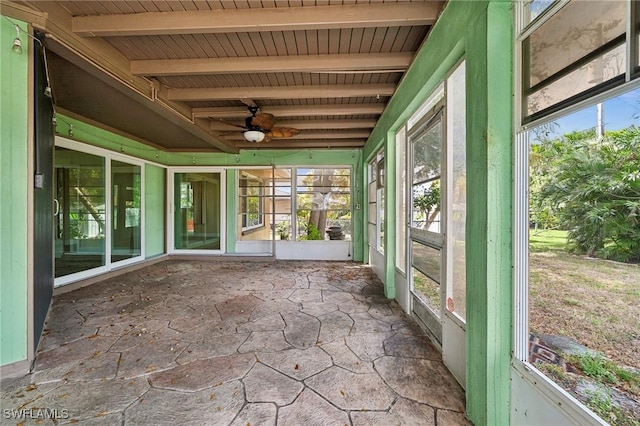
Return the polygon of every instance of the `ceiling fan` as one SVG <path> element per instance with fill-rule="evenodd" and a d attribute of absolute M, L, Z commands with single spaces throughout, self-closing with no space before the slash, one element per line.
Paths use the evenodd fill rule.
<path fill-rule="evenodd" d="M 233 125 L 245 129 L 243 135 L 247 141 L 256 143 L 263 142 L 269 142 L 273 139 L 288 138 L 295 136 L 299 134 L 299 130 L 291 127 L 275 127 L 275 119 L 272 114 L 264 113 L 258 113 L 259 108 L 256 104 L 247 106 L 251 115 L 245 119 L 245 126 Z"/>

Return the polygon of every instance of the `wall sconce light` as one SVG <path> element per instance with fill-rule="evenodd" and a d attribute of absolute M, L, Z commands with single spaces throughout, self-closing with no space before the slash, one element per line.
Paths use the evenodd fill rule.
<path fill-rule="evenodd" d="M 18 54 L 22 54 L 22 42 L 20 38 L 20 27 L 17 25 L 15 26 L 16 30 L 16 38 L 13 40 L 12 51 Z"/>

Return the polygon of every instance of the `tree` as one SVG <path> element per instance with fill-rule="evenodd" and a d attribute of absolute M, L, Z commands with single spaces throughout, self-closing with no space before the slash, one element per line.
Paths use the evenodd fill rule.
<path fill-rule="evenodd" d="M 640 155 L 640 128 L 633 126 L 622 130 L 606 133 L 604 139 L 598 140 L 594 130 L 567 134 L 559 140 L 543 142 L 532 151 L 541 158 L 537 168 L 532 168 L 532 182 L 538 183 L 531 186 L 531 199 L 537 207 L 546 206 L 552 215 L 556 216 L 560 227 L 568 231 L 568 238 L 576 252 L 594 256 L 628 262 L 640 262 Z"/>
<path fill-rule="evenodd" d="M 421 214 L 425 219 L 425 220 L 422 226 L 423 229 L 428 229 L 440 212 L 440 206 L 441 194 L 439 180 L 432 183 L 429 187 L 423 189 L 422 194 L 415 194 L 413 201 L 414 207 L 419 210 Z"/>

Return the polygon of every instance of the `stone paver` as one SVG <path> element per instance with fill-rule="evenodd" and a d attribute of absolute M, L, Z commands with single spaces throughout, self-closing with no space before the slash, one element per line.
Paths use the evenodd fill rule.
<path fill-rule="evenodd" d="M 464 412 L 464 392 L 442 364 L 441 355 L 411 318 L 405 315 L 395 302 L 384 297 L 382 285 L 368 266 L 346 262 L 239 262 L 215 259 L 182 261 L 168 260 L 133 272 L 54 297 L 32 375 L 2 380 L 1 407 L 10 410 L 46 408 L 67 416 L 56 420 L 57 424 L 108 425 L 306 425 L 392 426 L 469 425 Z M 4 420 L 2 424 L 53 424 L 50 419 Z"/>

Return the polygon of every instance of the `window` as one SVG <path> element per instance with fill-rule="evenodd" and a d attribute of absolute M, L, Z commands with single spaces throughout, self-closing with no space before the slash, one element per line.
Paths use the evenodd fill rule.
<path fill-rule="evenodd" d="M 407 201 L 406 192 L 407 178 L 406 155 L 406 130 L 403 126 L 396 135 L 396 190 L 397 203 L 396 238 L 396 257 L 395 261 L 396 267 L 399 271 L 404 273 L 406 269 L 406 236 L 407 230 L 406 226 L 407 222 Z"/>
<path fill-rule="evenodd" d="M 280 240 L 290 240 L 292 223 L 291 218 L 292 207 L 291 178 L 292 169 L 288 168 L 277 168 L 273 167 L 263 168 L 256 167 L 238 170 L 237 241 L 268 241 L 273 239 Z"/>
<path fill-rule="evenodd" d="M 369 243 L 372 248 L 383 254 L 384 252 L 384 236 L 385 230 L 384 207 L 384 199 L 385 193 L 384 189 L 385 175 L 384 157 L 382 152 L 379 152 L 370 163 L 369 168 L 369 208 L 368 212 L 369 216 Z"/>
<path fill-rule="evenodd" d="M 447 309 L 463 322 L 466 320 L 466 216 L 467 202 L 466 191 L 467 187 L 466 138 L 466 112 L 465 75 L 466 65 L 463 61 L 447 79 L 447 130 L 448 134 L 447 179 L 448 185 L 447 202 L 448 206 L 447 241 L 447 271 L 449 275 L 447 279 Z"/>
<path fill-rule="evenodd" d="M 628 58 L 628 45 L 637 45 L 637 24 L 634 37 L 626 33 L 627 23 L 632 17 L 628 16 L 627 0 L 595 1 L 574 0 L 550 9 L 521 34 L 523 107 L 522 114 L 525 124 L 621 84 L 635 73 L 637 62 L 632 64 L 634 58 Z M 525 6 L 524 15 L 536 7 L 548 8 L 542 1 Z M 633 57 L 638 49 L 629 49 Z"/>
<path fill-rule="evenodd" d="M 368 229 L 368 238 L 369 246 L 377 251 L 378 245 L 378 212 L 377 181 L 378 174 L 377 169 L 377 156 L 369 163 L 368 172 Z"/>
<path fill-rule="evenodd" d="M 439 112 L 429 119 L 419 132 L 410 137 L 412 153 L 412 211 L 411 222 L 413 228 L 441 234 L 441 172 L 443 131 L 442 108 Z"/>
<path fill-rule="evenodd" d="M 251 230 L 265 226 L 265 202 L 264 198 L 265 194 L 264 180 L 243 172 L 241 175 L 239 183 L 239 197 L 242 227 L 243 231 Z"/>
<path fill-rule="evenodd" d="M 629 355 L 630 340 L 639 327 L 636 292 L 628 290 L 640 286 L 635 263 L 630 274 L 627 263 L 640 259 L 637 243 L 640 230 L 629 208 L 640 202 L 635 185 L 638 168 L 634 152 L 638 152 L 638 120 L 637 109 L 640 93 L 637 88 L 640 22 L 637 2 L 628 0 L 594 1 L 572 0 L 552 3 L 536 20 L 521 20 L 516 47 L 521 57 L 520 129 L 516 136 L 516 185 L 514 237 L 515 269 L 515 349 L 515 368 L 578 424 L 603 422 L 597 416 L 614 424 L 633 424 L 634 415 L 617 402 L 622 398 L 638 399 L 637 387 L 629 385 L 629 381 L 637 383 L 640 377 L 626 375 L 624 365 L 637 363 L 637 356 Z M 566 343 L 588 346 L 589 352 L 571 354 L 562 347 Z M 520 19 L 529 12 L 518 3 Z M 593 380 L 594 368 L 600 370 L 601 380 Z M 573 383 L 590 390 L 578 393 Z"/>

